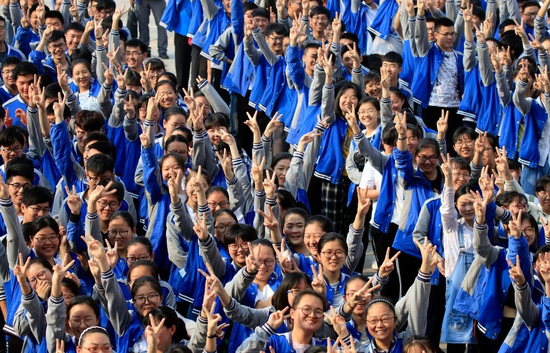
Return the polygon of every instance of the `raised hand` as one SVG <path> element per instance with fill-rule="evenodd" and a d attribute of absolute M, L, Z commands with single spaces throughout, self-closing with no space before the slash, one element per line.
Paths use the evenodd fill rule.
<path fill-rule="evenodd" d="M 406 113 L 402 114 L 398 112 L 398 113 L 395 114 L 394 123 L 395 123 L 395 127 L 398 133 L 398 138 L 406 138 L 407 129 L 406 124 Z"/>
<path fill-rule="evenodd" d="M 452 173 L 451 158 L 449 153 L 447 153 L 447 157 L 446 157 L 442 154 L 441 153 L 441 158 L 443 163 L 441 165 L 441 169 L 444 175 L 445 179 L 445 186 L 449 187 L 453 187 L 452 178 Z"/>
<path fill-rule="evenodd" d="M 401 253 L 401 251 L 398 251 L 394 256 L 390 258 L 390 252 L 391 248 L 389 247 L 388 247 L 384 261 L 380 267 L 378 271 L 380 277 L 383 278 L 387 278 L 395 268 L 394 262 L 398 257 Z"/>
<path fill-rule="evenodd" d="M 424 243 L 420 244 L 416 238 L 412 238 L 414 242 L 420 251 L 422 256 L 422 264 L 420 270 L 422 273 L 429 274 L 433 273 L 438 262 L 438 257 L 436 256 L 437 252 L 437 246 L 433 245 L 428 239 L 428 237 L 424 237 Z"/>
<path fill-rule="evenodd" d="M 506 260 L 507 262 L 510 267 L 509 272 L 510 276 L 516 283 L 519 287 L 523 286 L 525 284 L 526 280 L 520 265 L 520 256 L 516 254 L 516 265 L 514 265 L 507 257 Z"/>
<path fill-rule="evenodd" d="M 521 238 L 522 234 L 521 223 L 522 225 L 521 219 L 522 221 L 522 211 L 521 209 L 517 215 L 517 217 L 512 211 L 512 221 L 509 222 L 508 226 L 509 236 L 511 236 L 517 239 Z"/>
<path fill-rule="evenodd" d="M 356 108 L 354 104 L 353 104 L 351 110 L 347 110 L 345 113 L 345 118 L 349 125 L 351 127 L 354 134 L 358 134 L 360 131 L 360 129 L 357 122 L 356 112 Z"/>
<path fill-rule="evenodd" d="M 275 193 L 277 189 L 276 180 L 277 180 L 277 176 L 275 172 L 271 175 L 270 170 L 266 170 L 266 177 L 264 180 L 263 185 L 266 193 L 266 197 L 269 198 L 273 198 L 275 197 Z"/>
<path fill-rule="evenodd" d="M 68 76 L 68 75 L 64 69 L 63 71 L 61 64 L 58 64 L 56 68 L 57 68 L 57 76 L 58 82 L 62 90 L 65 92 L 69 91 Z"/>
<path fill-rule="evenodd" d="M 170 178 L 166 181 L 168 186 L 172 204 L 177 205 L 180 201 L 179 192 L 181 187 L 181 183 L 183 179 L 184 173 L 182 170 L 178 169 L 179 170 L 171 170 L 170 173 Z"/>
<path fill-rule="evenodd" d="M 150 97 L 147 106 L 147 117 L 146 119 L 151 121 L 155 120 L 154 117 L 158 112 L 159 111 L 158 104 L 158 100 L 154 97 Z"/>
<path fill-rule="evenodd" d="M 256 247 L 256 251 L 253 251 L 250 243 L 248 243 L 248 247 L 250 250 L 248 255 L 246 258 L 246 268 L 248 273 L 252 273 L 253 274 L 257 273 L 260 266 L 259 257 L 260 249 L 262 245 L 260 244 Z"/>
<path fill-rule="evenodd" d="M 303 135 L 302 136 L 299 141 L 297 151 L 303 152 L 308 144 L 314 141 L 316 137 L 318 137 L 322 135 L 314 130 L 310 132 Z"/>
<path fill-rule="evenodd" d="M 279 310 L 275 312 L 274 312 L 270 315 L 267 323 L 273 330 L 277 330 L 283 323 L 285 319 L 289 319 L 290 315 L 285 315 L 285 313 L 289 310 L 288 306 L 283 309 L 284 310 Z"/>
<path fill-rule="evenodd" d="M 144 126 L 143 131 L 140 135 L 140 139 L 142 147 L 146 149 L 147 148 L 151 145 L 150 136 L 150 129 L 154 128 L 152 127 L 154 126 Z"/>
<path fill-rule="evenodd" d="M 112 69 L 112 67 L 108 67 L 105 63 L 102 62 L 102 64 L 105 70 L 104 72 L 105 84 L 108 86 L 112 85 L 113 82 L 115 77 L 114 78 L 114 73 Z"/>
<path fill-rule="evenodd" d="M 273 213 L 270 205 L 268 205 L 267 208 L 268 213 L 267 214 L 260 210 L 256 211 L 264 218 L 264 226 L 265 226 L 272 231 L 279 231 L 279 223 Z"/>
<path fill-rule="evenodd" d="M 487 204 L 492 201 L 494 194 L 494 177 L 490 176 L 488 171 L 489 167 L 490 166 L 486 166 L 482 169 L 480 178 L 478 182 L 481 189 L 485 204 Z"/>
<path fill-rule="evenodd" d="M 13 271 L 13 272 L 17 279 L 20 284 L 24 282 L 25 283 L 27 283 L 27 279 L 26 274 L 27 271 L 30 266 L 30 257 L 29 257 L 25 260 L 24 261 L 23 256 L 20 252 L 19 257 L 19 263 L 14 266 Z"/>
<path fill-rule="evenodd" d="M 111 241 L 106 241 L 107 249 L 106 253 L 105 254 L 108 262 L 111 268 L 115 268 L 117 264 L 119 256 L 118 255 L 118 248 L 116 240 L 114 243 L 114 247 L 111 247 L 110 242 Z"/>
<path fill-rule="evenodd" d="M 255 155 L 253 155 L 253 165 L 251 169 L 252 181 L 253 179 L 255 189 L 258 191 L 262 191 L 263 189 L 263 172 L 266 160 L 266 156 L 263 156 L 259 164 L 258 162 Z"/>
<path fill-rule="evenodd" d="M 285 250 L 285 243 L 284 238 L 281 243 L 281 249 L 279 250 L 275 244 L 272 245 L 274 250 L 277 255 L 277 257 L 280 266 L 284 273 L 289 273 L 298 272 L 300 271 L 289 250 Z"/>
<path fill-rule="evenodd" d="M 323 269 L 322 265 L 319 262 L 317 271 L 313 265 L 311 265 L 312 273 L 312 282 L 311 284 L 313 289 L 318 293 L 324 296 L 326 293 L 326 287 L 324 278 Z"/>
<path fill-rule="evenodd" d="M 486 204 L 485 200 L 483 200 L 479 192 L 477 190 L 476 192 L 470 191 L 475 200 L 473 205 L 474 207 L 474 211 L 476 215 L 476 222 L 478 225 L 482 225 L 486 223 L 485 215 L 486 213 Z"/>
<path fill-rule="evenodd" d="M 65 344 L 64 340 L 56 339 L 56 348 L 55 353 L 65 353 Z"/>
<path fill-rule="evenodd" d="M 151 63 L 147 64 L 149 65 L 142 64 L 143 69 L 140 73 L 141 78 L 140 81 L 141 86 L 143 87 L 145 91 L 149 92 L 153 90 L 152 84 L 151 81 Z"/>
<path fill-rule="evenodd" d="M 134 102 L 134 99 L 132 95 L 129 95 L 128 100 L 128 101 L 124 99 L 122 101 L 124 105 L 123 108 L 126 113 L 126 115 L 129 120 L 133 120 L 136 116 L 136 110 Z"/>
<path fill-rule="evenodd" d="M 159 333 L 160 329 L 164 326 L 165 318 L 163 318 L 157 325 L 155 317 L 151 314 L 149 314 L 149 320 L 150 324 L 146 327 L 145 332 L 144 331 L 146 337 L 147 343 L 149 347 L 157 347 L 159 342 Z"/>
<path fill-rule="evenodd" d="M 358 187 L 356 188 L 358 199 L 357 214 L 364 218 L 368 212 L 370 208 L 371 204 L 371 200 L 367 197 L 368 189 L 368 185 L 364 190 Z"/>
<path fill-rule="evenodd" d="M 118 87 L 122 90 L 125 90 L 126 88 L 126 77 L 128 70 L 128 68 L 123 72 L 125 73 L 118 72 L 116 80 L 117 82 Z"/>
<path fill-rule="evenodd" d="M 0 199 L 7 200 L 11 199 L 10 198 L 9 189 L 8 191 L 8 186 L 5 182 L 3 177 L 0 173 Z"/>
<path fill-rule="evenodd" d="M 374 297 L 373 292 L 382 286 L 379 284 L 373 287 L 369 288 L 371 286 L 374 276 L 368 280 L 368 281 L 362 288 L 352 294 L 347 303 L 350 308 L 355 309 L 356 306 L 361 303 L 367 303 L 371 301 Z"/>
<path fill-rule="evenodd" d="M 202 172 L 202 168 L 203 167 L 199 166 L 196 172 L 190 169 L 188 169 L 188 173 L 193 179 L 195 179 L 190 182 L 197 192 L 203 193 L 206 191 L 201 181 Z"/>
<path fill-rule="evenodd" d="M 206 217 L 204 216 L 203 215 L 202 220 L 197 213 L 195 213 L 196 221 L 193 226 L 193 230 L 197 235 L 200 240 L 205 241 L 207 240 L 209 236 L 207 224 L 206 226 Z"/>
<path fill-rule="evenodd" d="M 259 126 L 257 122 L 257 119 L 258 111 L 255 111 L 254 115 L 252 117 L 249 112 L 246 112 L 248 119 L 243 123 L 248 126 L 254 135 L 255 136 L 260 136 L 261 138 L 261 131 Z"/>
<path fill-rule="evenodd" d="M 106 255 L 104 246 L 98 240 L 94 239 L 93 239 L 91 235 L 85 235 L 87 236 L 82 236 L 80 237 L 84 240 L 88 247 L 88 251 L 99 263 L 101 259 L 106 259 Z"/>
<path fill-rule="evenodd" d="M 331 323 L 335 331 L 341 339 L 346 338 L 349 334 L 346 324 L 346 320 L 340 315 L 336 313 L 336 312 L 331 304 L 330 310 L 331 308 L 331 314 L 325 313 L 324 314 L 325 318 Z"/>
<path fill-rule="evenodd" d="M 274 132 L 282 126 L 280 119 L 283 115 L 276 112 L 272 118 L 269 122 L 264 131 L 264 136 L 268 138 L 272 136 Z"/>
<path fill-rule="evenodd" d="M 448 127 L 448 125 L 449 111 L 442 110 L 440 119 L 437 121 L 437 125 L 438 139 L 441 140 L 445 139 L 446 134 Z"/>

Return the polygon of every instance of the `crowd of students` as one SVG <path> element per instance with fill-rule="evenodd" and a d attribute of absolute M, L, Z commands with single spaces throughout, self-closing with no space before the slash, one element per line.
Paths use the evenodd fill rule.
<path fill-rule="evenodd" d="M 0 338 L 0 352 L 275 352 L 442 352 L 541 352 L 550 348 L 550 126 L 547 122 L 550 103 L 548 0 L 543 2 L 504 0 L 363 0 L 288 0 L 245 2 L 238 0 L 139 0 L 119 7 L 113 0 L 61 0 L 47 5 L 41 0 L 4 0 L 0 6 L 1 129 L 0 134 L 0 318 L 4 333 Z M 159 58 L 168 58 L 165 29 L 175 32 L 176 73 L 168 72 L 162 59 L 150 57 L 148 19 L 150 9 L 159 27 Z M 376 263 L 364 263 L 369 243 Z M 362 275 L 370 266 L 375 275 Z"/>

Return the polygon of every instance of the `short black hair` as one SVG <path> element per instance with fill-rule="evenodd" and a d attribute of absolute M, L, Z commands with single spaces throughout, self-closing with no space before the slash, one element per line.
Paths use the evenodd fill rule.
<path fill-rule="evenodd" d="M 13 73 L 13 77 L 15 81 L 20 76 L 36 75 L 40 74 L 38 69 L 35 65 L 30 62 L 25 61 L 21 61 L 16 67 Z"/>
<path fill-rule="evenodd" d="M 317 6 L 313 8 L 310 11 L 309 17 L 311 18 L 317 15 L 323 15 L 327 16 L 328 20 L 330 21 L 332 20 L 332 16 L 330 10 L 327 8 L 323 6 Z"/>
<path fill-rule="evenodd" d="M 31 160 L 25 157 L 16 157 L 8 162 L 6 165 L 6 181 L 10 182 L 13 177 L 18 176 L 24 177 L 26 179 L 32 184 L 34 180 L 34 168 Z"/>
<path fill-rule="evenodd" d="M 341 39 L 346 39 L 350 40 L 354 43 L 359 43 L 359 39 L 357 35 L 354 33 L 350 32 L 346 32 L 341 35 Z"/>
<path fill-rule="evenodd" d="M 230 130 L 230 119 L 228 115 L 224 113 L 220 112 L 216 113 L 212 114 L 206 118 L 204 122 L 205 128 L 207 130 L 208 130 L 215 127 L 225 127 Z"/>
<path fill-rule="evenodd" d="M 108 172 L 114 173 L 114 169 L 115 163 L 113 158 L 107 155 L 101 154 L 97 154 L 88 158 L 86 165 L 86 170 L 95 174 L 98 175 Z"/>
<path fill-rule="evenodd" d="M 143 236 L 136 236 L 131 239 L 128 244 L 127 247 L 128 248 L 131 246 L 139 244 L 144 246 L 151 255 L 153 254 L 153 247 L 151 242 L 147 237 Z"/>
<path fill-rule="evenodd" d="M 182 107 L 178 106 L 167 108 L 164 115 L 164 121 L 167 122 L 169 121 L 172 116 L 177 115 L 182 115 L 186 117 L 186 119 L 188 118 L 188 114 L 187 113 Z"/>
<path fill-rule="evenodd" d="M 84 61 L 88 63 L 88 66 L 91 73 L 90 64 L 92 61 L 92 54 L 87 50 L 83 48 L 78 48 L 74 50 L 70 56 L 73 67 L 76 61 Z"/>
<path fill-rule="evenodd" d="M 260 17 L 267 18 L 269 21 L 270 19 L 270 15 L 268 10 L 264 8 L 260 7 L 258 7 L 252 11 L 252 17 Z M 249 2 L 245 3 L 246 4 Z"/>
<path fill-rule="evenodd" d="M 526 8 L 531 7 L 537 7 L 539 9 L 541 8 L 540 4 L 538 2 L 534 1 L 528 1 L 524 3 L 523 3 L 521 7 L 521 13 L 523 13 L 524 12 Z"/>
<path fill-rule="evenodd" d="M 482 7 L 478 6 L 474 6 L 473 9 L 472 13 L 473 15 L 478 17 L 482 22 L 485 21 L 486 15 L 486 14 Z"/>
<path fill-rule="evenodd" d="M 446 17 L 444 17 L 437 19 L 435 22 L 435 26 L 434 28 L 435 32 L 439 32 L 439 29 L 442 27 L 454 27 L 454 22 L 450 19 Z"/>
<path fill-rule="evenodd" d="M 87 147 L 87 150 L 95 149 L 101 153 L 109 156 L 115 160 L 116 160 L 116 146 L 110 141 L 97 141 Z"/>
<path fill-rule="evenodd" d="M 63 26 L 65 24 L 63 16 L 60 11 L 52 10 L 51 11 L 47 11 L 44 16 L 45 19 L 51 18 L 55 18 L 59 20 Z"/>
<path fill-rule="evenodd" d="M 55 113 L 53 107 L 55 102 L 51 102 L 46 108 L 46 114 L 47 116 L 51 116 L 55 115 Z M 70 118 L 71 116 L 70 108 L 66 105 L 64 106 L 63 117 L 65 120 Z"/>
<path fill-rule="evenodd" d="M 34 186 L 23 190 L 22 197 L 22 203 L 27 207 L 39 204 L 45 203 L 47 202 L 51 208 L 52 202 L 52 196 L 49 190 L 44 187 L 38 186 Z"/>
<path fill-rule="evenodd" d="M 459 138 L 463 135 L 467 135 L 471 138 L 470 139 L 474 140 L 477 138 L 477 134 L 475 130 L 469 127 L 462 126 L 462 127 L 457 128 L 453 134 L 453 144 L 456 144 Z"/>
<path fill-rule="evenodd" d="M 66 33 L 71 30 L 73 30 L 79 32 L 84 32 L 85 28 L 80 22 L 71 22 L 67 27 L 66 31 L 64 32 Z"/>
<path fill-rule="evenodd" d="M 116 197 L 119 202 L 121 202 L 124 200 L 125 190 L 124 184 L 122 182 L 115 180 L 109 181 L 111 180 L 102 180 L 97 184 L 102 186 L 106 186 L 110 183 L 112 183 L 110 189 L 111 190 L 116 190 L 116 192 L 112 194 L 112 195 Z"/>
<path fill-rule="evenodd" d="M 183 136 L 179 134 L 173 134 L 165 141 L 164 148 L 166 150 L 168 150 L 168 146 L 173 142 L 180 142 L 185 143 L 189 148 L 189 143 L 187 139 Z"/>
<path fill-rule="evenodd" d="M 157 58 L 152 58 L 148 60 L 146 64 L 148 66 L 150 65 L 152 70 L 166 70 L 165 65 L 163 61 Z"/>
<path fill-rule="evenodd" d="M 95 111 L 86 110 L 82 110 L 76 114 L 75 119 L 75 127 L 78 127 L 85 131 L 89 132 L 96 131 L 101 131 L 104 126 L 104 118 L 99 112 Z"/>
<path fill-rule="evenodd" d="M 33 238 L 39 231 L 43 229 L 48 227 L 52 229 L 58 236 L 59 234 L 59 226 L 58 224 L 52 217 L 48 216 L 43 216 L 34 220 L 31 224 L 28 230 L 29 239 Z"/>
<path fill-rule="evenodd" d="M 48 46 L 49 44 L 59 40 L 64 40 L 62 41 L 66 43 L 66 40 L 64 32 L 59 30 L 53 30 L 51 36 L 48 40 L 47 42 Z"/>
<path fill-rule="evenodd" d="M 45 91 L 45 98 L 48 99 L 54 99 L 56 102 L 58 99 L 58 95 L 60 92 L 63 98 L 63 93 L 61 88 L 58 82 L 56 82 L 46 86 Z"/>
<path fill-rule="evenodd" d="M 89 133 L 88 134 L 85 140 L 84 139 L 84 144 L 86 145 L 93 141 L 97 142 L 99 141 L 103 141 L 108 142 L 111 140 L 103 133 L 98 131 L 94 131 Z"/>
<path fill-rule="evenodd" d="M 227 229 L 224 237 L 226 246 L 232 244 L 236 243 L 236 241 L 239 237 L 243 242 L 251 242 L 257 239 L 257 234 L 255 228 L 254 228 L 246 224 L 237 223 L 232 225 Z"/>
<path fill-rule="evenodd" d="M 387 53 L 382 57 L 382 63 L 387 62 L 394 63 L 398 64 L 399 67 L 402 67 L 403 62 L 403 58 L 399 53 L 392 51 L 391 51 Z"/>
<path fill-rule="evenodd" d="M 14 125 L 0 131 L 0 146 L 7 147 L 15 143 L 15 142 L 19 142 L 23 148 L 26 142 L 25 135 Z"/>
<path fill-rule="evenodd" d="M 550 184 L 550 175 L 545 175 L 538 179 L 536 183 L 536 192 L 545 191 L 546 187 L 546 186 Z"/>
<path fill-rule="evenodd" d="M 139 47 L 141 52 L 144 53 L 146 53 L 148 49 L 148 46 L 142 41 L 138 39 L 131 39 L 127 41 L 126 40 L 125 47 L 126 49 L 130 47 Z"/>
<path fill-rule="evenodd" d="M 1 65 L 2 69 L 8 66 L 16 66 L 20 63 L 22 62 L 20 58 L 16 57 L 6 57 L 1 63 Z"/>
<path fill-rule="evenodd" d="M 272 35 L 274 33 L 278 35 L 285 36 L 289 35 L 288 34 L 286 27 L 281 24 L 277 23 L 270 23 L 265 29 L 265 35 L 268 36 Z"/>

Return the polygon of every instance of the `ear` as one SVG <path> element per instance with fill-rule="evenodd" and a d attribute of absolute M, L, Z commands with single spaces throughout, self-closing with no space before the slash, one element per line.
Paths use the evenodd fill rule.
<path fill-rule="evenodd" d="M 20 208 L 22 213 L 24 214 L 27 209 L 27 207 L 22 203 L 21 202 Z"/>
<path fill-rule="evenodd" d="M 154 251 L 151 255 L 152 261 L 154 261 L 155 252 L 154 254 Z"/>

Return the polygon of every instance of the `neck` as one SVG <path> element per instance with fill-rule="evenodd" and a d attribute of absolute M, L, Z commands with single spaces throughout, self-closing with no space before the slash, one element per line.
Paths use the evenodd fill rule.
<path fill-rule="evenodd" d="M 61 57 L 63 58 L 57 59 L 54 57 L 53 58 L 54 63 L 57 65 L 57 64 L 61 64 L 63 68 L 64 67 L 69 65 L 67 65 L 68 63 L 65 56 Z"/>
<path fill-rule="evenodd" d="M 126 259 L 127 252 L 126 249 L 118 249 L 117 253 L 118 253 L 119 258 Z"/>
<path fill-rule="evenodd" d="M 390 86 L 393 87 L 399 87 L 398 78 L 398 76 L 394 78 L 393 77 L 390 83 Z"/>
<path fill-rule="evenodd" d="M 302 243 L 303 244 L 296 245 L 292 245 L 292 247 L 295 251 L 295 252 L 303 254 L 305 256 L 309 256 L 310 254 L 310 253 L 306 246 Z"/>
<path fill-rule="evenodd" d="M 324 269 L 323 274 L 326 278 L 328 280 L 329 284 L 336 283 L 340 280 L 341 272 L 341 271 L 334 272 L 326 269 Z"/>
<path fill-rule="evenodd" d="M 255 279 L 256 280 L 252 281 L 258 285 L 258 289 L 259 291 L 263 290 L 266 285 L 267 285 L 267 281 Z"/>
<path fill-rule="evenodd" d="M 197 206 L 198 207 L 196 202 L 189 198 L 188 197 L 187 204 L 187 205 L 193 209 L 195 211 L 197 210 Z"/>
<path fill-rule="evenodd" d="M 376 346 L 379 350 L 387 350 L 390 346 L 393 340 L 393 336 L 391 336 L 384 340 L 381 340 L 375 339 L 374 342 Z"/>
<path fill-rule="evenodd" d="M 434 170 L 428 173 L 427 173 L 423 171 L 423 172 L 425 176 L 428 180 L 433 181 L 437 178 L 438 173 L 437 169 L 434 169 Z"/>
<path fill-rule="evenodd" d="M 1 41 L 0 44 L 0 52 L 4 52 L 7 51 L 7 46 L 5 42 L 6 41 Z"/>
<path fill-rule="evenodd" d="M 366 313 L 361 315 L 360 315 L 353 313 L 352 316 L 352 318 L 355 324 L 355 327 L 361 332 L 366 332 L 366 325 L 367 327 L 366 320 Z"/>
<path fill-rule="evenodd" d="M 104 233 L 106 233 L 108 230 L 108 221 L 106 221 L 100 220 L 101 231 Z"/>
<path fill-rule="evenodd" d="M 315 76 L 314 75 L 314 70 L 312 70 L 306 69 L 306 74 L 311 77 Z"/>
<path fill-rule="evenodd" d="M 14 206 L 17 212 L 18 217 L 19 216 L 21 216 L 24 214 L 21 211 L 21 209 L 20 204 L 14 203 Z"/>
<path fill-rule="evenodd" d="M 324 46 L 325 40 L 325 38 L 324 31 L 319 32 L 315 31 L 313 31 L 313 35 L 315 39 L 315 40 L 321 42 Z"/>
<path fill-rule="evenodd" d="M 15 85 L 9 85 L 7 84 L 5 85 L 9 92 L 10 93 L 15 96 L 16 95 L 18 94 L 17 86 Z"/>
<path fill-rule="evenodd" d="M 313 334 L 306 333 L 304 332 L 300 329 L 296 325 L 292 331 L 291 333 L 292 341 L 301 344 L 310 344 L 312 339 Z"/>

